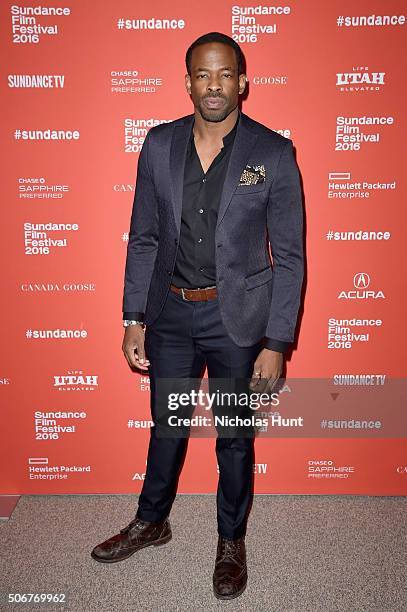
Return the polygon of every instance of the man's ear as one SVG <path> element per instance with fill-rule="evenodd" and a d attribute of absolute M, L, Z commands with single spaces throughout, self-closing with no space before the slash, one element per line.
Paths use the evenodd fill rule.
<path fill-rule="evenodd" d="M 243 74 L 243 73 L 239 75 L 239 94 L 242 94 L 246 88 L 247 78 L 246 74 Z"/>
<path fill-rule="evenodd" d="M 187 73 L 185 76 L 185 86 L 188 93 L 191 94 L 191 82 L 190 75 Z"/>

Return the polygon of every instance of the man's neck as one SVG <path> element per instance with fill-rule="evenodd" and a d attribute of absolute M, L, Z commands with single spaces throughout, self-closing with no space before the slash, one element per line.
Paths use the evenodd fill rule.
<path fill-rule="evenodd" d="M 227 135 L 233 128 L 239 116 L 239 110 L 237 106 L 222 122 L 210 122 L 203 119 L 199 111 L 195 109 L 195 120 L 193 130 L 194 136 L 196 141 L 206 142 L 209 143 L 222 142 L 223 137 Z"/>

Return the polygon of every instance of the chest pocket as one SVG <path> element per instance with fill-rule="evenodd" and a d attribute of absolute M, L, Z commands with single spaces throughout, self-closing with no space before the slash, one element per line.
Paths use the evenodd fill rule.
<path fill-rule="evenodd" d="M 240 195 L 251 194 L 264 191 L 266 187 L 266 181 L 263 181 L 265 182 L 249 185 L 238 185 L 234 193 L 234 195 Z"/>

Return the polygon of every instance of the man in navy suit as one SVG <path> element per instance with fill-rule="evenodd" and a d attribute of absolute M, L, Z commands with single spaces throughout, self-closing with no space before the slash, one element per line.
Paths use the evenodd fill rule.
<path fill-rule="evenodd" d="M 187 50 L 185 85 L 194 105 L 194 114 L 149 129 L 140 154 L 126 261 L 123 313 L 125 329 L 123 351 L 130 366 L 149 372 L 152 416 L 156 426 L 151 428 L 146 474 L 135 517 L 127 527 L 95 548 L 91 557 L 100 562 L 115 562 L 127 558 L 142 547 L 163 544 L 172 539 L 168 516 L 176 494 L 177 481 L 186 450 L 188 436 L 159 436 L 157 424 L 162 416 L 159 407 L 159 382 L 164 379 L 201 379 L 206 366 L 209 379 L 250 380 L 247 389 L 269 393 L 282 373 L 283 353 L 293 343 L 303 280 L 303 217 L 299 172 L 294 158 L 292 142 L 244 114 L 237 106 L 246 86 L 242 52 L 236 42 L 224 34 L 212 32 L 197 39 Z M 216 445 L 219 474 L 217 497 L 218 542 L 213 580 L 214 593 L 220 600 L 238 597 L 245 589 L 247 581 L 245 538 L 247 519 L 253 492 L 253 436 L 217 436 Z"/>

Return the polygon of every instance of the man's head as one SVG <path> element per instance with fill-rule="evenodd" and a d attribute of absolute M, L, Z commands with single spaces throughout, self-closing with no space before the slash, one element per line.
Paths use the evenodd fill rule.
<path fill-rule="evenodd" d="M 226 35 L 218 32 L 211 32 L 200 37 L 191 44 L 187 51 L 185 60 L 188 74 L 185 75 L 185 83 L 187 91 L 191 96 L 195 107 L 206 121 L 215 122 L 223 121 L 238 105 L 238 96 L 244 92 L 247 77 L 243 71 L 243 55 L 239 46 L 233 39 Z"/>

